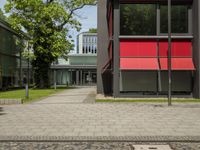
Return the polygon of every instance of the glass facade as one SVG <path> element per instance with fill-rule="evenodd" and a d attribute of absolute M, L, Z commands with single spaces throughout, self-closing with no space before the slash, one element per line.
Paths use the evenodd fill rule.
<path fill-rule="evenodd" d="M 172 29 L 172 33 L 188 33 L 188 12 L 189 6 L 185 5 L 174 5 L 171 7 L 172 17 L 171 15 Z M 168 10 L 167 5 L 161 5 L 160 8 L 160 25 L 161 33 L 166 33 L 168 32 L 168 28 L 167 24 L 168 20 Z"/>
<path fill-rule="evenodd" d="M 156 5 L 154 4 L 121 4 L 120 9 L 120 31 L 121 35 L 155 35 L 156 33 Z"/>
<path fill-rule="evenodd" d="M 153 4 L 120 4 L 120 35 L 157 35 L 157 33 L 164 34 L 168 33 L 168 9 L 167 5 Z M 176 5 L 172 5 L 171 9 L 171 13 L 172 33 L 178 34 L 189 33 L 189 21 L 188 21 L 190 17 L 189 14 L 189 10 L 191 9 L 190 5 L 182 5 L 178 4 Z"/>
<path fill-rule="evenodd" d="M 9 88 L 18 87 L 22 85 L 22 79 L 23 73 L 27 71 L 27 61 L 21 57 L 20 53 L 21 49 L 18 43 L 19 42 L 23 42 L 22 40 L 10 31 L 0 26 L 0 36 L 1 34 L 0 43 L 0 89 L 1 89 L 5 90 Z"/>

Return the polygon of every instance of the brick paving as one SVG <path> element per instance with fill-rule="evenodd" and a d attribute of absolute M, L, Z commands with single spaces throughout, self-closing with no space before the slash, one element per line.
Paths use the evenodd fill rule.
<path fill-rule="evenodd" d="M 190 137 L 200 136 L 200 104 L 175 104 L 171 107 L 169 107 L 165 104 L 150 104 L 128 103 L 92 103 L 85 101 L 90 97 L 94 97 L 95 87 L 86 87 L 82 88 L 80 86 L 79 88 L 67 90 L 38 102 L 32 103 L 32 104 L 0 106 L 0 137 L 7 136 L 57 136 L 88 137 L 97 137 L 101 136 L 108 137 L 121 137 L 125 136 L 129 137 L 152 136 L 178 136 L 183 137 L 192 136 Z"/>

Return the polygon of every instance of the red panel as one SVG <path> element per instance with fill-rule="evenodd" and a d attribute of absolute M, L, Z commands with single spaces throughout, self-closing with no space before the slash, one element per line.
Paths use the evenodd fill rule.
<path fill-rule="evenodd" d="M 110 2 L 109 4 L 108 15 L 109 29 L 109 37 L 112 37 L 113 27 L 113 12 L 112 3 Z"/>
<path fill-rule="evenodd" d="M 193 63 L 192 58 L 172 58 L 172 70 L 195 70 L 194 64 Z M 161 71 L 162 70 L 168 70 L 168 58 L 160 58 Z"/>
<path fill-rule="evenodd" d="M 158 62 L 157 58 L 120 58 L 120 69 L 125 70 L 157 70 L 159 69 Z"/>
<path fill-rule="evenodd" d="M 124 4 L 131 3 L 140 3 L 138 2 L 143 3 L 148 3 L 157 2 L 155 3 L 160 2 L 166 2 L 166 0 L 120 0 L 120 3 L 123 3 L 121 4 L 126 3 Z M 175 3 L 188 4 L 192 4 L 193 1 L 191 0 L 172 0 L 172 4 Z"/>
<path fill-rule="evenodd" d="M 172 57 L 192 57 L 192 45 L 191 41 L 173 41 L 172 44 Z M 168 53 L 168 42 L 166 41 L 163 41 L 159 42 L 159 53 L 161 57 L 167 57 Z"/>
<path fill-rule="evenodd" d="M 156 47 L 157 44 L 156 41 L 143 40 L 143 41 L 138 40 L 122 39 L 124 40 L 120 40 L 120 56 L 123 57 L 155 57 L 157 56 Z"/>

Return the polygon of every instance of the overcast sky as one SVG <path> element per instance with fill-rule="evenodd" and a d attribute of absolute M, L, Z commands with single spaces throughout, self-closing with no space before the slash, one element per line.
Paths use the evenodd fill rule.
<path fill-rule="evenodd" d="M 80 23 L 81 21 L 82 26 L 82 30 L 79 32 L 83 32 L 88 31 L 89 28 L 97 28 L 97 7 L 95 6 L 86 6 L 80 10 L 76 11 L 76 15 L 77 14 L 82 17 L 79 18 Z M 72 31 L 73 39 L 74 37 L 75 42 L 74 44 L 76 45 L 77 41 L 76 43 L 76 36 L 80 33 L 75 32 L 77 31 Z M 3 8 L 4 4 L 5 6 L 6 0 L 0 0 L 0 8 L 4 9 Z M 76 50 L 76 46 L 75 46 L 75 50 Z"/>

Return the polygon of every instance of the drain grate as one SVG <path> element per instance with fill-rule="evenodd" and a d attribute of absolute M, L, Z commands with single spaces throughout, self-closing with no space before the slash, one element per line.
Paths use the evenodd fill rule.
<path fill-rule="evenodd" d="M 132 150 L 172 150 L 169 145 L 131 145 Z"/>

